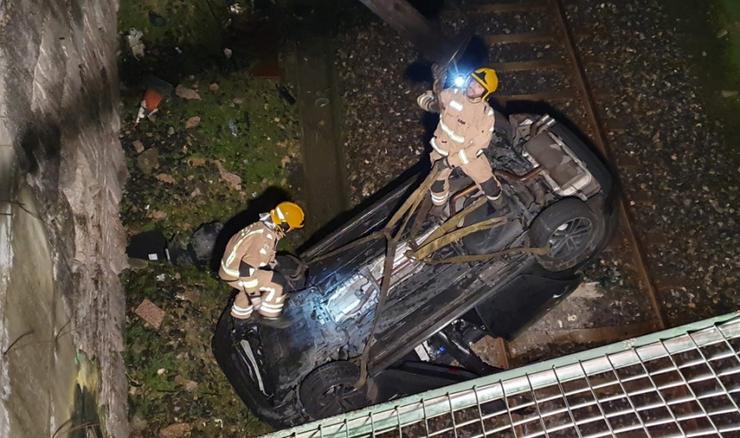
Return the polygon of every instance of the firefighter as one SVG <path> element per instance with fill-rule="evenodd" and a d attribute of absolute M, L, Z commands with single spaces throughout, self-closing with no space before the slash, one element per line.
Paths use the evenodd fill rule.
<path fill-rule="evenodd" d="M 487 102 L 488 96 L 498 88 L 498 78 L 495 70 L 488 68 L 478 68 L 467 78 L 457 78 L 455 86 L 443 90 L 437 94 L 429 90 L 418 97 L 417 102 L 423 110 L 440 114 L 439 123 L 430 142 L 433 149 L 429 157 L 434 164 L 442 159 L 443 167 L 430 189 L 432 201 L 436 210 L 441 210 L 447 202 L 449 195 L 449 176 L 454 169 L 459 167 L 474 181 L 487 198 L 494 210 L 502 210 L 505 204 L 499 182 L 494 175 L 490 164 L 484 153 L 490 142 L 493 135 L 495 120 L 494 112 Z M 435 65 L 435 89 L 441 81 L 439 70 Z"/>
<path fill-rule="evenodd" d="M 248 226 L 233 236 L 228 242 L 220 266 L 219 277 L 238 291 L 231 310 L 231 316 L 238 320 L 247 320 L 255 311 L 263 318 L 275 319 L 280 316 L 285 302 L 284 287 L 285 282 L 282 275 L 272 270 L 275 265 L 276 250 L 278 242 L 286 233 L 303 227 L 304 213 L 300 206 L 291 202 L 280 202 L 271 212 L 261 214 L 259 221 Z"/>

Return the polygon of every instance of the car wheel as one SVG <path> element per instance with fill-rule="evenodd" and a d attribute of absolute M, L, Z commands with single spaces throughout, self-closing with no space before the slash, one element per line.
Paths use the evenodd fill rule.
<path fill-rule="evenodd" d="M 549 253 L 537 256 L 538 263 L 548 271 L 556 272 L 570 269 L 585 261 L 595 252 L 604 229 L 603 218 L 598 218 L 588 206 L 580 200 L 575 198 L 566 198 L 549 206 L 536 217 L 530 229 L 530 237 L 534 247 L 549 247 Z"/>
<path fill-rule="evenodd" d="M 360 375 L 360 368 L 348 361 L 338 361 L 325 364 L 312 371 L 304 380 L 300 388 L 300 400 L 307 414 L 313 419 L 319 419 L 362 408 L 370 404 L 364 390 L 358 390 L 354 386 Z"/>

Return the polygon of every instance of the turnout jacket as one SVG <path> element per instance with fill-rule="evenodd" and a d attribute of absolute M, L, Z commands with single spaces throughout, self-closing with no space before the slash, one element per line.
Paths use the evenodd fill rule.
<path fill-rule="evenodd" d="M 253 272 L 251 268 L 248 273 L 240 272 L 240 265 L 243 269 L 243 263 L 254 269 L 262 268 L 272 263 L 275 259 L 277 243 L 279 239 L 277 233 L 263 222 L 259 221 L 243 229 L 229 240 L 220 266 L 219 275 L 223 280 L 232 281 L 241 277 L 250 276 Z"/>
<path fill-rule="evenodd" d="M 483 149 L 489 146 L 494 130 L 495 118 L 493 110 L 484 99 L 471 99 L 466 96 L 464 90 L 457 88 L 447 88 L 440 93 L 439 102 L 434 99 L 424 98 L 430 94 L 421 95 L 418 101 L 420 106 L 427 111 L 433 110 L 435 105 L 440 108 L 440 121 L 430 142 L 434 151 L 442 157 L 446 157 L 449 164 L 456 167 L 468 164 L 481 154 Z"/>

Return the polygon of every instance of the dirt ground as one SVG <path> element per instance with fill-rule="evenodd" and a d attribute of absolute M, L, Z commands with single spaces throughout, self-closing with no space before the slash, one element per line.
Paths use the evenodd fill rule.
<path fill-rule="evenodd" d="M 634 214 L 634 226 L 645 247 L 662 306 L 670 326 L 738 309 L 738 274 L 740 270 L 738 221 L 739 135 L 737 77 L 730 75 L 729 37 L 737 34 L 737 20 L 722 21 L 719 11 L 699 0 L 679 11 L 660 1 L 591 2 L 586 0 L 566 0 L 565 4 L 597 95 L 598 107 L 607 123 L 626 198 Z M 302 128 L 298 112 L 289 97 L 292 84 L 252 76 L 248 68 L 256 62 L 246 43 L 237 44 L 222 25 L 229 12 L 202 10 L 207 2 L 198 1 L 189 9 L 174 1 L 145 2 L 125 0 L 119 20 L 122 37 L 123 102 L 122 139 L 131 171 L 122 216 L 130 234 L 157 228 L 174 244 L 182 245 L 201 223 L 229 220 L 267 193 L 300 198 Z M 135 436 L 255 436 L 269 430 L 249 413 L 233 392 L 210 355 L 210 333 L 230 291 L 202 268 L 149 264 L 127 273 L 127 356 L 130 414 Z M 427 160 L 428 147 L 423 140 L 431 122 L 416 106 L 415 97 L 429 86 L 428 74 L 413 48 L 357 2 L 343 2 L 334 43 L 338 94 L 341 99 L 341 136 L 350 202 L 356 205 L 397 178 L 411 166 Z M 545 334 L 563 343 L 535 349 L 512 344 L 522 358 L 539 359 L 587 347 L 577 342 L 579 330 L 650 322 L 651 310 L 622 254 L 619 239 L 586 269 L 584 287 L 527 332 L 532 340 Z M 135 130 L 132 123 L 149 73 L 188 90 L 171 93 L 154 121 L 146 120 Z M 563 79 L 546 72 L 504 77 L 501 90 L 569 88 Z M 488 32 L 512 33 L 547 25 L 540 16 L 517 16 L 501 21 L 477 22 Z M 158 330 L 137 317 L 136 309 L 147 298 L 166 313 Z M 124 43 L 132 26 L 143 31 L 148 56 L 135 61 Z M 466 20 L 463 2 L 453 2 L 443 18 L 457 27 Z M 494 54 L 505 60 L 539 58 L 544 54 L 511 50 Z M 563 102 L 557 108 L 576 122 L 583 117 L 573 103 Z M 200 26 L 204 15 L 219 26 Z"/>

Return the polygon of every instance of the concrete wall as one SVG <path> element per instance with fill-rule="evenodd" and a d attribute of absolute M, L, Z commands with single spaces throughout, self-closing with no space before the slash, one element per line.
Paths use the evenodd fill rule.
<path fill-rule="evenodd" d="M 117 214 L 122 186 L 126 178 L 125 161 L 119 140 L 116 13 L 118 0 L 0 0 L 0 437 L 63 436 L 81 432 L 81 420 L 115 437 L 127 436 L 126 383 L 121 352 L 123 347 L 124 299 L 118 275 L 125 266 L 125 234 Z M 95 415 L 80 412 L 81 406 L 89 407 L 91 396 L 98 408 Z"/>

